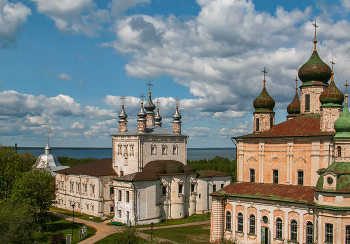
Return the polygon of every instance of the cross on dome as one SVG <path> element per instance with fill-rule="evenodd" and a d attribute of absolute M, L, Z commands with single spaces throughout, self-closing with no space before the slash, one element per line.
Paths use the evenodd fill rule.
<path fill-rule="evenodd" d="M 141 99 L 142 104 L 143 102 L 143 100 L 145 96 L 144 97 L 143 93 L 139 96 Z"/>
<path fill-rule="evenodd" d="M 176 104 L 177 107 L 178 105 L 180 100 L 176 97 L 174 100 L 175 100 Z"/>
<path fill-rule="evenodd" d="M 265 74 L 268 72 L 265 70 L 265 66 L 264 69 L 262 72 L 264 73 L 264 77 L 263 81 L 264 83 L 263 88 L 265 88 L 265 84 L 266 80 L 265 79 Z"/>
<path fill-rule="evenodd" d="M 316 45 L 317 41 L 316 36 L 316 28 L 318 28 L 317 23 L 316 25 L 316 20 L 315 18 L 315 23 L 313 24 L 315 28 L 315 33 L 314 46 L 314 51 L 316 51 Z"/>
<path fill-rule="evenodd" d="M 159 108 L 159 104 L 162 103 L 158 100 L 160 99 L 157 99 L 156 104 L 157 104 L 157 108 Z"/>
<path fill-rule="evenodd" d="M 151 88 L 153 85 L 150 80 L 146 85 L 149 87 L 149 92 L 151 92 Z"/>
<path fill-rule="evenodd" d="M 121 101 L 122 99 L 122 105 L 124 105 L 124 100 L 126 100 L 126 99 L 123 94 L 120 98 Z"/>
<path fill-rule="evenodd" d="M 348 94 L 347 91 L 347 89 L 349 85 L 348 86 L 347 81 L 346 79 L 346 84 L 344 85 L 346 88 L 346 94 Z"/>
<path fill-rule="evenodd" d="M 333 57 L 331 62 L 330 62 L 332 65 L 332 72 L 333 70 L 333 66 L 335 63 L 333 61 Z"/>

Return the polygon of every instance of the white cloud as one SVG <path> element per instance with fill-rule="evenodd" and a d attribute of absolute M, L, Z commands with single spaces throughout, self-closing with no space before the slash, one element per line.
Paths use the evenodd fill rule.
<path fill-rule="evenodd" d="M 151 2 L 151 0 L 112 0 L 109 4 L 109 8 L 111 8 L 111 13 L 115 15 L 118 15 L 119 13 L 124 11 L 128 9 L 129 8 L 141 3 L 142 5 L 142 3 L 146 4 Z"/>
<path fill-rule="evenodd" d="M 81 130 L 85 129 L 86 123 L 85 125 L 85 121 L 76 121 L 78 122 L 74 122 L 70 127 L 70 129 L 77 130 Z"/>
<path fill-rule="evenodd" d="M 68 75 L 64 73 L 60 74 L 58 76 L 59 79 L 66 80 L 72 80 L 72 76 Z"/>
<path fill-rule="evenodd" d="M 31 14 L 31 10 L 26 6 L 19 2 L 17 3 L 11 3 L 6 0 L 0 0 L 0 41 L 3 47 L 9 47 L 7 46 L 16 43 L 16 33 L 22 30 L 22 24 L 27 21 L 27 17 Z"/>

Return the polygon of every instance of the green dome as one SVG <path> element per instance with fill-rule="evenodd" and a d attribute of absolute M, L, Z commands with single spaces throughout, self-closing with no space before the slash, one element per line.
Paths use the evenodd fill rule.
<path fill-rule="evenodd" d="M 265 87 L 265 83 L 262 91 L 258 97 L 254 100 L 253 105 L 255 109 L 255 112 L 253 113 L 273 113 L 273 109 L 275 105 L 275 101 L 274 100 L 268 93 Z"/>
<path fill-rule="evenodd" d="M 303 83 L 303 85 L 310 85 L 314 84 L 315 80 L 317 82 L 321 82 L 328 85 L 328 81 L 331 77 L 331 70 L 329 66 L 321 60 L 317 52 L 318 51 L 314 51 L 311 56 L 309 60 L 299 69 L 298 75 L 300 79 Z"/>
<path fill-rule="evenodd" d="M 332 79 L 330 84 L 327 89 L 322 92 L 320 96 L 320 101 L 322 105 L 322 107 L 342 107 L 342 105 L 344 101 L 344 95 L 336 86 L 333 79 L 333 71 L 332 73 Z"/>
<path fill-rule="evenodd" d="M 287 107 L 287 111 L 289 115 L 296 115 L 300 114 L 300 100 L 299 100 L 297 92 L 296 92 L 295 96 L 293 100 Z"/>
<path fill-rule="evenodd" d="M 350 162 L 335 162 L 327 168 L 319 171 L 321 174 L 316 185 L 316 189 L 321 191 L 350 192 Z M 327 190 L 323 188 L 325 182 L 325 180 L 327 185 L 327 178 L 329 177 L 325 177 L 325 174 L 330 172 L 336 175 L 336 186 L 335 190 Z"/>
<path fill-rule="evenodd" d="M 350 114 L 348 108 L 348 104 L 346 100 L 345 106 L 343 112 L 340 117 L 336 120 L 334 124 L 334 128 L 336 131 L 337 132 L 334 138 L 350 138 Z M 347 98 L 347 95 L 346 96 Z"/>

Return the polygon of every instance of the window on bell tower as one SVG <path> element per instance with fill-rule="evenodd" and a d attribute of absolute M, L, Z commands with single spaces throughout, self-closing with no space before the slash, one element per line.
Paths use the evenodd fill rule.
<path fill-rule="evenodd" d="M 259 118 L 256 118 L 256 131 L 259 131 Z"/>
<path fill-rule="evenodd" d="M 310 94 L 305 94 L 305 111 L 310 111 Z"/>

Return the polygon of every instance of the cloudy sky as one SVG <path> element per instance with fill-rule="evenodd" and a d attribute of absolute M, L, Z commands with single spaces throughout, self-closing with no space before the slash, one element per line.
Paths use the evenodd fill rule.
<path fill-rule="evenodd" d="M 159 101 L 160 114 L 163 118 L 163 126 L 172 130 L 172 116 L 175 110 L 175 97 L 180 99 L 179 105 L 182 118 L 182 132 L 189 136 L 188 147 L 233 147 L 230 137 L 252 133 L 253 100 L 261 93 L 264 67 L 267 71 L 267 89 L 276 102 L 276 123 L 286 120 L 286 107 L 294 97 L 295 78 L 301 65 L 306 62 L 312 53 L 314 33 L 313 20 L 317 19 L 318 52 L 323 60 L 329 64 L 333 57 L 336 85 L 344 92 L 344 81 L 349 78 L 350 54 L 350 0 L 302 0 L 290 1 L 272 0 L 268 1 L 224 0 L 20 0 L 0 0 L 0 143 L 6 145 L 33 146 L 45 147 L 47 131 L 51 131 L 50 145 L 54 147 L 111 147 L 110 135 L 118 132 L 118 115 L 121 109 L 121 96 L 126 96 L 125 109 L 128 116 L 128 128 L 136 127 L 136 115 L 140 106 L 139 94 L 148 92 L 147 81 L 153 81 L 152 98 Z"/>

